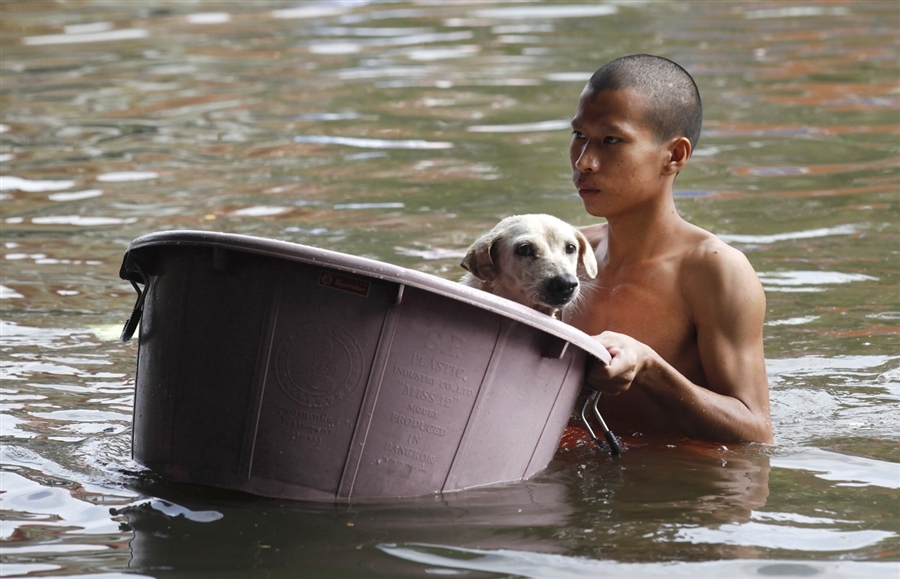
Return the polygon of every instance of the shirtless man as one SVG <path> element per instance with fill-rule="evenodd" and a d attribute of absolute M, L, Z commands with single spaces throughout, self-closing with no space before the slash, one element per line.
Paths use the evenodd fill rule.
<path fill-rule="evenodd" d="M 762 329 L 765 311 L 765 297 L 760 282 L 745 256 L 712 234 L 683 220 L 676 211 L 673 195 L 674 178 L 685 167 L 699 137 L 702 113 L 699 93 L 690 75 L 675 63 L 659 57 L 637 55 L 614 60 L 597 71 L 582 92 L 574 119 L 570 155 L 574 183 L 588 213 L 607 221 L 582 229 L 595 249 L 600 274 L 583 289 L 584 301 L 567 316 L 566 322 L 597 338 L 613 356 L 610 365 L 592 364 L 586 376 L 587 385 L 602 392 L 600 409 L 614 433 L 652 436 L 682 436 L 716 442 L 772 442 L 768 382 L 764 360 Z"/>

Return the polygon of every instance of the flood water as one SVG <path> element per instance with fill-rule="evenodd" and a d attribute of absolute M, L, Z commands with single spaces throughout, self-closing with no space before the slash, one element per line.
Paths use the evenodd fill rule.
<path fill-rule="evenodd" d="M 896 2 L 596 2 L 366 1 L 293 2 L 27 0 L 0 3 L 0 292 L 2 352 L 1 576 L 287 577 L 757 577 L 894 577 L 900 574 L 900 190 L 898 10 Z M 775 434 L 774 446 L 630 443 L 619 460 L 586 445 L 560 450 L 549 468 L 528 481 L 406 501 L 343 505 L 279 501 L 166 484 L 130 459 L 136 342 L 117 341 L 136 295 L 117 275 L 126 244 L 144 233 L 173 229 L 204 229 L 276 238 L 368 257 L 453 279 L 462 274 L 458 260 L 473 238 L 510 213 L 548 212 L 577 224 L 591 224 L 569 180 L 567 127 L 583 84 L 597 67 L 616 56 L 646 51 L 674 59 L 694 74 L 704 98 L 705 122 L 699 148 L 675 186 L 682 215 L 747 253 L 767 291 L 766 350 Z"/>

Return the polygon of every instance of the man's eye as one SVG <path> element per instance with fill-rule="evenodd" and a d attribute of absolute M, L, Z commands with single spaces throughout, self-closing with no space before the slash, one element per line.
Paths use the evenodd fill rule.
<path fill-rule="evenodd" d="M 622 140 L 617 137 L 612 136 L 608 136 L 604 138 L 604 143 L 607 144 L 613 144 L 617 143 L 621 141 Z"/>
<path fill-rule="evenodd" d="M 583 139 L 584 137 L 584 135 L 578 131 L 577 130 L 573 130 L 572 132 L 573 138 L 578 139 Z"/>
<path fill-rule="evenodd" d="M 515 254 L 519 256 L 525 257 L 533 255 L 533 248 L 531 244 L 523 243 L 525 244 L 518 245 L 515 249 Z"/>
<path fill-rule="evenodd" d="M 577 249 L 576 245 L 571 243 L 567 243 L 565 247 L 565 250 L 567 254 L 574 254 L 577 250 Z"/>

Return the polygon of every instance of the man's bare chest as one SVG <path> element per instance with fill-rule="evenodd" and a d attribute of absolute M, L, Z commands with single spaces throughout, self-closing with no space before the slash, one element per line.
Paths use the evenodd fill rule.
<path fill-rule="evenodd" d="M 596 335 L 606 330 L 626 334 L 648 345 L 665 358 L 685 354 L 685 348 L 695 347 L 696 334 L 692 319 L 676 276 L 665 268 L 658 268 L 626 275 L 610 275 L 603 272 L 584 286 L 581 302 L 567 321 L 589 334 Z"/>

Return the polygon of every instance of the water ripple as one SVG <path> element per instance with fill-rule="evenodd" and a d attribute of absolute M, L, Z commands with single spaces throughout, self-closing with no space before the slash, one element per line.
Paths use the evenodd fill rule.
<path fill-rule="evenodd" d="M 816 238 L 839 235 L 851 235 L 859 232 L 859 226 L 854 224 L 844 224 L 833 227 L 812 229 L 808 230 L 787 232 L 778 234 L 761 235 L 743 234 L 733 234 L 721 233 L 716 236 L 728 243 L 765 244 L 769 244 L 787 241 Z"/>
<path fill-rule="evenodd" d="M 14 176 L 0 176 L 0 191 L 11 190 L 18 190 L 26 192 L 37 192 L 54 191 L 67 189 L 75 185 L 75 181 L 69 180 L 34 180 L 26 179 Z"/>
<path fill-rule="evenodd" d="M 319 135 L 303 135 L 294 137 L 294 142 L 298 143 L 321 144 L 330 144 L 364 148 L 391 149 L 415 149 L 428 150 L 453 148 L 453 143 L 447 142 L 419 140 L 396 140 L 331 136 Z"/>
<path fill-rule="evenodd" d="M 758 276 L 765 290 L 771 292 L 818 292 L 825 291 L 824 286 L 869 281 L 878 281 L 878 277 L 857 273 L 848 273 L 832 271 L 795 271 L 758 272 Z"/>
<path fill-rule="evenodd" d="M 694 578 L 699 577 L 752 577 L 773 575 L 788 576 L 803 576 L 818 575 L 836 578 L 866 577 L 895 579 L 897 564 L 890 562 L 829 561 L 825 562 L 770 559 L 763 560 L 741 559 L 693 562 L 668 561 L 659 563 L 634 563 L 592 559 L 554 554 L 506 549 L 481 549 L 422 543 L 381 543 L 375 547 L 386 554 L 423 565 L 437 574 L 454 574 L 452 570 L 466 570 L 532 579 L 581 579 L 585 577 L 628 578 L 635 577 L 669 579 L 676 577 Z"/>
<path fill-rule="evenodd" d="M 895 533 L 885 531 L 808 528 L 793 526 L 764 524 L 751 521 L 740 525 L 726 524 L 714 529 L 701 527 L 679 529 L 672 540 L 689 542 L 696 544 L 724 544 L 780 550 L 796 550 L 808 552 L 842 552 L 859 550 L 876 545 L 883 541 L 897 537 Z"/>
<path fill-rule="evenodd" d="M 136 28 L 132 29 L 123 29 L 100 32 L 85 32 L 74 34 L 65 34 L 33 36 L 23 38 L 23 43 L 26 45 L 38 46 L 36 45 L 52 45 L 82 43 L 105 42 L 140 39 L 145 38 L 149 36 L 149 31 L 145 29 Z"/>
<path fill-rule="evenodd" d="M 544 131 L 555 131 L 571 129 L 571 121 L 563 119 L 557 120 L 542 121 L 531 123 L 524 123 L 504 125 L 475 125 L 467 127 L 467 131 L 479 133 L 514 133 Z"/>
<path fill-rule="evenodd" d="M 522 6 L 482 9 L 473 11 L 472 16 L 476 18 L 520 20 L 525 19 L 534 19 L 543 20 L 565 18 L 585 18 L 612 15 L 618 13 L 618 8 L 612 4 L 584 5 L 568 5 L 555 3 L 551 6 Z"/>
<path fill-rule="evenodd" d="M 773 467 L 812 471 L 817 478 L 830 481 L 839 481 L 837 486 L 876 486 L 891 489 L 900 489 L 900 464 L 862 457 L 836 453 L 814 448 L 808 448 L 798 453 L 772 458 L 771 463 Z"/>

